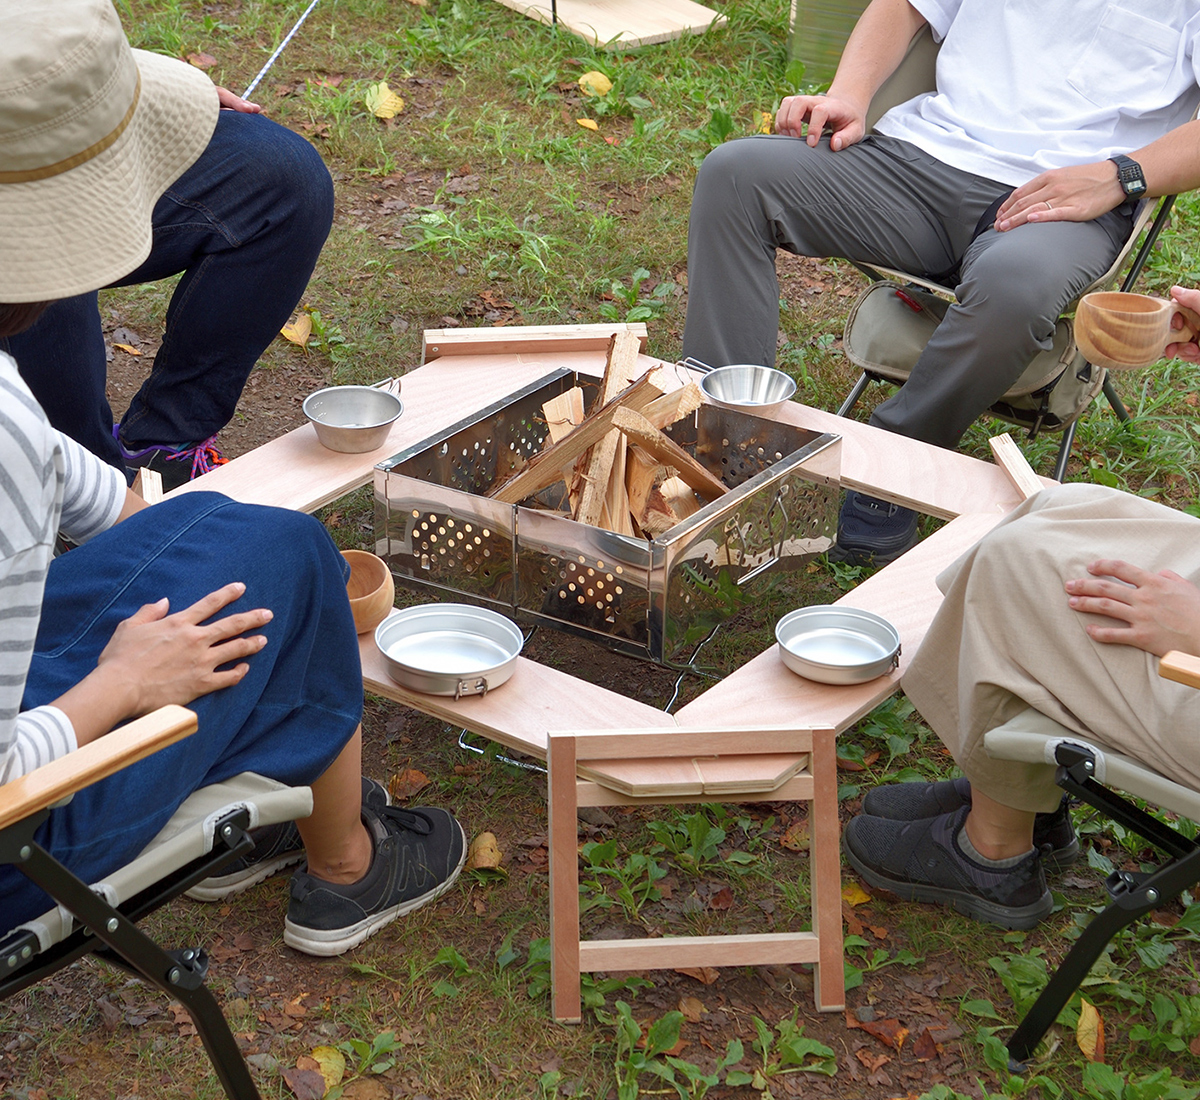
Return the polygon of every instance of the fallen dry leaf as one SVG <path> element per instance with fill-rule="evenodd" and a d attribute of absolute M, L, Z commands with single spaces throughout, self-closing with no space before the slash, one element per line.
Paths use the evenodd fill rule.
<path fill-rule="evenodd" d="M 123 343 L 114 343 L 113 347 L 133 356 L 141 356 L 142 352 L 132 345 Z"/>
<path fill-rule="evenodd" d="M 851 935 L 858 936 L 862 936 L 866 926 L 855 915 L 849 902 L 843 899 L 842 904 L 842 913 L 846 926 L 847 932 Z"/>
<path fill-rule="evenodd" d="M 724 886 L 710 897 L 708 904 L 709 909 L 721 911 L 727 910 L 732 907 L 734 900 L 732 891 L 728 886 Z"/>
<path fill-rule="evenodd" d="M 322 1100 L 325 1093 L 325 1079 L 318 1070 L 312 1069 L 291 1068 L 281 1071 L 285 1082 L 298 1100 Z"/>
<path fill-rule="evenodd" d="M 482 832 L 471 843 L 466 864 L 466 870 L 494 870 L 499 868 L 501 863 L 503 854 L 498 846 L 497 839 L 492 832 Z"/>
<path fill-rule="evenodd" d="M 216 64 L 216 58 L 209 54 L 204 52 L 194 52 L 186 54 L 186 60 L 193 66 L 202 70 L 207 70 Z"/>
<path fill-rule="evenodd" d="M 698 1023 L 706 1011 L 704 1004 L 697 998 L 690 996 L 685 996 L 680 999 L 678 1009 L 689 1023 Z"/>
<path fill-rule="evenodd" d="M 676 968 L 676 972 L 695 979 L 703 984 L 708 985 L 714 984 L 718 979 L 720 975 L 718 968 L 708 967 L 701 967 L 699 968 Z"/>
<path fill-rule="evenodd" d="M 364 100 L 366 106 L 374 116 L 385 120 L 393 118 L 404 109 L 404 102 L 403 98 L 391 90 L 386 82 L 379 82 L 368 87 Z"/>
<path fill-rule="evenodd" d="M 871 900 L 871 896 L 864 891 L 861 886 L 854 882 L 848 882 L 843 886 L 841 894 L 844 901 L 851 906 L 857 906 Z"/>
<path fill-rule="evenodd" d="M 845 1016 L 847 1027 L 861 1029 L 897 1051 L 901 1049 L 905 1040 L 909 1036 L 909 1031 L 897 1018 L 891 1018 L 879 1020 L 859 1021 L 852 1012 L 846 1011 Z"/>
<path fill-rule="evenodd" d="M 861 772 L 865 770 L 877 761 L 880 755 L 879 750 L 874 750 L 865 754 L 862 762 L 840 758 L 837 758 L 836 764 L 838 771 Z"/>
<path fill-rule="evenodd" d="M 386 1085 L 377 1077 L 353 1079 L 344 1089 L 341 1095 L 342 1100 L 391 1100 L 393 1094 L 391 1088 Z M 408 0 L 413 4 L 419 0 Z"/>
<path fill-rule="evenodd" d="M 426 7 L 428 4 L 428 0 L 408 0 L 408 2 L 414 6 L 421 7 Z"/>
<path fill-rule="evenodd" d="M 588 118 L 580 118 L 575 120 L 578 125 L 593 131 L 598 131 L 599 127 L 595 120 Z"/>
<path fill-rule="evenodd" d="M 604 96 L 610 91 L 613 85 L 610 79 L 604 73 L 594 70 L 585 73 L 578 79 L 578 86 L 583 92 L 585 96 Z"/>
<path fill-rule="evenodd" d="M 311 1056 L 315 1062 L 326 1083 L 327 1091 L 337 1087 L 341 1082 L 345 1074 L 346 1064 L 344 1055 L 338 1049 L 324 1044 L 313 1049 Z"/>
<path fill-rule="evenodd" d="M 306 349 L 312 329 L 312 320 L 310 315 L 306 313 L 299 313 L 295 320 L 283 326 L 280 334 L 288 341 Z"/>
<path fill-rule="evenodd" d="M 1085 999 L 1081 998 L 1080 1014 L 1076 1030 L 1076 1038 L 1079 1048 L 1091 1062 L 1104 1062 L 1105 1049 L 1103 1020 L 1095 1006 Z"/>
<path fill-rule="evenodd" d="M 428 777 L 422 772 L 413 768 L 406 768 L 390 776 L 388 783 L 389 794 L 394 802 L 406 801 L 430 783 Z"/>
<path fill-rule="evenodd" d="M 855 1055 L 857 1059 L 869 1072 L 874 1073 L 878 1071 L 881 1067 L 891 1061 L 890 1056 L 883 1054 L 874 1055 L 864 1047 L 856 1051 Z"/>
<path fill-rule="evenodd" d="M 787 850 L 799 852 L 807 851 L 810 846 L 809 818 L 805 817 L 796 820 L 790 824 L 780 840 L 781 846 Z"/>
<path fill-rule="evenodd" d="M 912 1045 L 913 1056 L 919 1061 L 929 1061 L 937 1057 L 939 1053 L 938 1047 L 934 1039 L 930 1028 L 926 1027 L 917 1038 Z"/>

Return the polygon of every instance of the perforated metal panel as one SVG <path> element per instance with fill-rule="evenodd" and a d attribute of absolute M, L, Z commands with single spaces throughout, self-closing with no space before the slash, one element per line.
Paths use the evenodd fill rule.
<path fill-rule="evenodd" d="M 482 495 L 541 450 L 547 433 L 541 404 L 578 383 L 573 373 L 561 371 L 378 466 L 376 477 L 376 546 L 400 582 L 483 603 L 529 619 L 595 638 L 637 655 L 664 661 L 753 596 L 755 579 L 772 570 L 800 565 L 825 548 L 835 526 L 841 438 L 709 406 L 669 430 L 672 437 L 732 490 L 654 540 L 639 539 L 576 523 L 565 513 L 565 486 L 560 483 L 518 506 L 500 504 Z M 585 393 L 594 393 L 594 382 L 584 379 Z"/>

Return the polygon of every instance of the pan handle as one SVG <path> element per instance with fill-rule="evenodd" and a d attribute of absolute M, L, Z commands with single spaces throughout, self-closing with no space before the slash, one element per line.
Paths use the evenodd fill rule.
<path fill-rule="evenodd" d="M 465 695 L 474 695 L 485 696 L 488 690 L 488 683 L 485 677 L 480 677 L 473 683 L 467 680 L 457 680 L 454 696 L 455 701 L 461 699 Z"/>
<path fill-rule="evenodd" d="M 683 366 L 704 373 L 709 373 L 717 369 L 690 356 L 677 361 L 676 365 Z"/>

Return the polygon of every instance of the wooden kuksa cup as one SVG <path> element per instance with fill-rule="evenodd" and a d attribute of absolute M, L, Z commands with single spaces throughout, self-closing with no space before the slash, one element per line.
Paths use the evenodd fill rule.
<path fill-rule="evenodd" d="M 1160 360 L 1167 344 L 1194 340 L 1200 327 L 1200 317 L 1171 300 L 1131 293 L 1115 292 L 1095 292 L 1083 296 L 1077 308 L 1074 325 L 1077 344 L 1092 364 L 1111 369 L 1130 369 L 1148 366 Z M 1184 326 L 1178 330 L 1171 327 L 1172 319 L 1177 313 L 1184 318 Z"/>

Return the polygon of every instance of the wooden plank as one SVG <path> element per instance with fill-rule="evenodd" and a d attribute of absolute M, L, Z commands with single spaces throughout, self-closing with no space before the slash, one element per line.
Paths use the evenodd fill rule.
<path fill-rule="evenodd" d="M 1164 655 L 1161 659 L 1159 665 L 1159 676 L 1164 678 L 1190 686 L 1200 688 L 1200 657 L 1173 650 Z"/>
<path fill-rule="evenodd" d="M 661 430 L 691 414 L 704 404 L 703 393 L 695 382 L 688 382 L 685 386 L 664 395 L 653 402 L 643 410 L 643 414 L 654 427 Z"/>
<path fill-rule="evenodd" d="M 556 0 L 558 24 L 595 46 L 629 49 L 672 40 L 687 34 L 700 34 L 712 25 L 721 26 L 727 21 L 724 15 L 690 0 Z M 504 6 L 546 24 L 552 23 L 552 0 L 497 0 Z"/>
<path fill-rule="evenodd" d="M 577 786 L 578 806 L 645 805 L 648 800 L 656 805 L 679 804 L 694 804 L 697 800 L 697 794 L 660 793 L 649 799 L 643 796 L 636 796 L 617 789 L 612 777 L 615 766 L 613 761 L 604 765 L 610 776 L 605 785 L 585 779 L 579 765 L 576 770 L 580 777 Z M 770 790 L 737 792 L 736 802 L 773 801 L 809 801 L 813 796 L 813 779 L 805 771 L 785 781 L 781 786 Z M 708 801 L 721 800 L 718 796 L 703 794 L 701 800 Z"/>
<path fill-rule="evenodd" d="M 66 796 L 91 785 L 195 732 L 197 728 L 196 714 L 180 706 L 168 705 L 156 710 L 0 786 L 0 830 L 58 802 Z"/>
<path fill-rule="evenodd" d="M 131 488 L 134 493 L 139 496 L 148 504 L 154 504 L 161 501 L 164 494 L 162 477 L 160 473 L 147 467 L 139 467 Z"/>
<path fill-rule="evenodd" d="M 897 690 L 904 670 L 916 651 L 942 598 L 935 582 L 936 575 L 1000 521 L 1001 515 L 973 515 L 957 518 L 838 600 L 837 604 L 874 611 L 888 619 L 899 631 L 902 643 L 900 669 L 870 682 L 856 685 L 828 685 L 804 679 L 786 668 L 773 645 L 675 713 L 677 724 L 688 729 L 726 723 L 730 714 L 753 714 L 757 724 L 781 726 L 803 724 L 844 730 Z"/>
<path fill-rule="evenodd" d="M 1044 488 L 1056 484 L 1053 480 L 1040 478 L 1032 468 L 1018 446 L 1009 433 L 1005 432 L 1000 435 L 989 438 L 989 446 L 997 464 L 1023 499 L 1028 499 Z"/>
<path fill-rule="evenodd" d="M 551 446 L 533 457 L 523 470 L 491 493 L 491 497 L 504 503 L 514 504 L 563 478 L 562 471 L 590 447 L 601 440 L 613 426 L 614 417 L 619 409 L 626 406 L 633 409 L 639 409 L 664 392 L 667 382 L 660 383 L 662 371 L 654 370 L 645 375 L 611 402 L 589 417 L 573 432 L 560 442 Z"/>
<path fill-rule="evenodd" d="M 538 353 L 607 350 L 613 335 L 619 332 L 629 332 L 638 338 L 640 348 L 644 348 L 647 341 L 647 327 L 642 323 L 607 322 L 596 324 L 541 326 L 511 326 L 425 330 L 423 337 L 423 364 L 448 355 L 519 355 L 530 352 Z"/>
<path fill-rule="evenodd" d="M 654 938 L 586 941 L 579 944 L 580 968 L 584 972 L 718 966 L 781 965 L 816 962 L 819 954 L 818 936 L 811 932 L 788 933 L 735 934 L 720 936 L 667 936 Z"/>
<path fill-rule="evenodd" d="M 678 477 L 708 500 L 716 499 L 728 491 L 727 487 L 681 447 L 654 427 L 646 418 L 633 408 L 619 408 L 614 411 L 613 423 L 627 436 L 664 464 L 676 468 Z"/>

